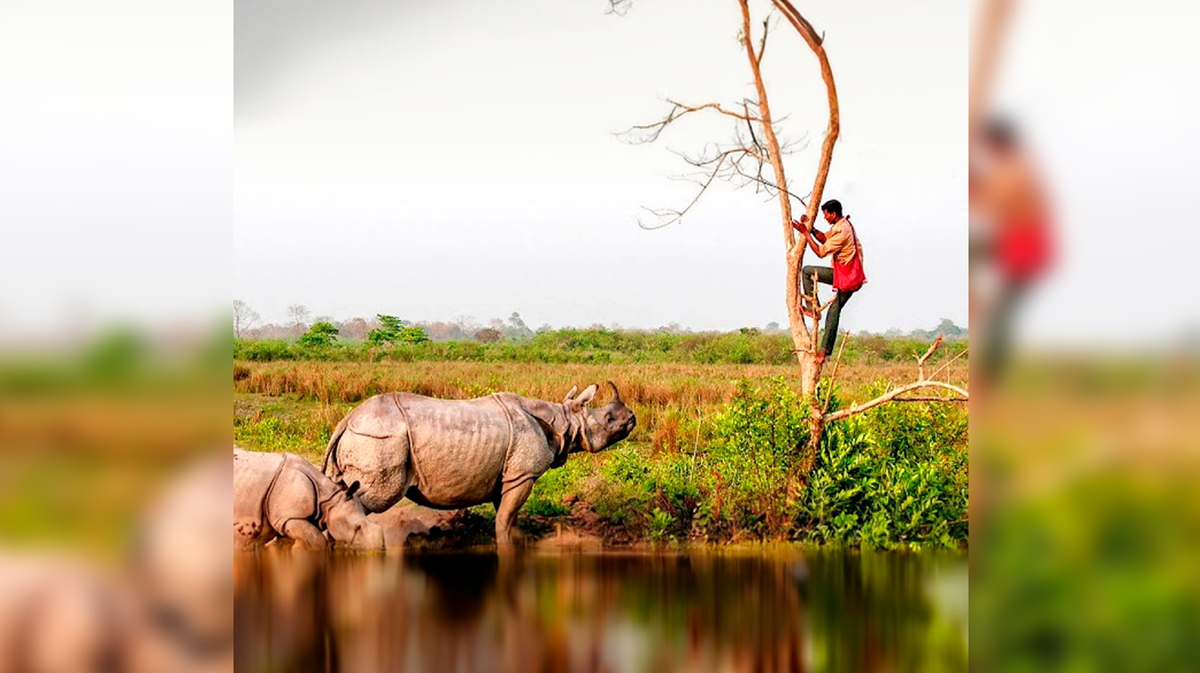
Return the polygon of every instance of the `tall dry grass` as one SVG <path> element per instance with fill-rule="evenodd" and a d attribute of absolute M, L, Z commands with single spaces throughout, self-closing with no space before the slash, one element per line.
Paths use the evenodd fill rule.
<path fill-rule="evenodd" d="M 247 402 L 246 395 L 260 396 L 296 403 L 289 415 L 295 418 L 296 431 L 311 443 L 320 444 L 344 414 L 361 401 L 381 392 L 404 391 L 445 399 L 465 399 L 503 391 L 549 400 L 560 400 L 573 387 L 613 380 L 620 389 L 623 400 L 637 412 L 640 426 L 631 440 L 650 444 L 657 450 L 673 450 L 700 442 L 706 432 L 705 420 L 733 398 L 739 380 L 763 381 L 780 376 L 798 390 L 797 368 L 790 366 L 756 365 L 483 363 L 479 362 L 367 362 L 279 361 L 275 362 L 237 362 L 234 367 L 234 387 L 246 409 L 253 423 L 265 401 Z M 842 366 L 838 378 L 842 399 L 855 400 L 866 398 L 865 386 L 882 379 L 897 382 L 913 380 L 916 366 L 894 363 L 867 364 L 855 363 Z M 950 365 L 938 378 L 963 385 L 967 380 L 967 364 L 961 360 Z M 605 404 L 610 394 L 603 385 L 597 403 Z"/>

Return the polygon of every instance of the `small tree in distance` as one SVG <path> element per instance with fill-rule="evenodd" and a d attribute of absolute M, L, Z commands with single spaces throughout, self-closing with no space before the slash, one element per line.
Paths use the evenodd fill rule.
<path fill-rule="evenodd" d="M 242 338 L 243 334 L 254 326 L 260 319 L 260 315 L 252 309 L 242 300 L 233 300 L 233 326 L 235 338 Z"/>
<path fill-rule="evenodd" d="M 304 333 L 307 328 L 307 322 L 311 314 L 309 309 L 305 305 L 297 304 L 288 307 L 288 315 L 291 320 L 291 327 L 293 335 L 297 336 Z"/>
<path fill-rule="evenodd" d="M 367 336 L 367 340 L 374 345 L 380 345 L 384 343 L 422 343 L 430 340 L 424 329 L 418 326 L 413 326 L 395 316 L 379 314 L 375 317 L 381 326 L 370 331 Z"/>
<path fill-rule="evenodd" d="M 303 334 L 299 339 L 299 343 L 303 346 L 311 348 L 324 348 L 332 345 L 338 339 L 338 328 L 330 322 L 326 321 L 320 321 L 313 324 L 307 333 Z"/>
<path fill-rule="evenodd" d="M 484 343 L 493 343 L 499 341 L 502 335 L 499 330 L 492 328 L 483 328 L 475 332 L 474 337 L 477 341 Z"/>

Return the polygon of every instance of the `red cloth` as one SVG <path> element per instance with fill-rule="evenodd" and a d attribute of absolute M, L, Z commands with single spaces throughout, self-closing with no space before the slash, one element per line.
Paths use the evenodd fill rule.
<path fill-rule="evenodd" d="M 845 263 L 838 262 L 836 252 L 833 257 L 833 287 L 839 291 L 853 292 L 859 289 L 866 281 L 862 260 L 862 250 L 853 227 L 847 216 L 846 223 L 850 227 L 856 254 L 849 262 Z"/>
<path fill-rule="evenodd" d="M 1029 218 L 1024 220 L 1010 222 L 1001 228 L 996 238 L 996 253 L 999 269 L 1009 280 L 1026 280 L 1038 275 L 1046 269 L 1053 257 L 1053 242 L 1048 224 L 1043 218 Z"/>

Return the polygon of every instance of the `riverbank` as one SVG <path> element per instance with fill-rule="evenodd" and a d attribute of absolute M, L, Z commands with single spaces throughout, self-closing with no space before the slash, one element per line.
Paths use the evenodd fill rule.
<path fill-rule="evenodd" d="M 924 403 L 886 405 L 834 424 L 818 452 L 807 451 L 807 423 L 789 368 L 752 366 L 625 365 L 621 366 L 469 363 L 303 363 L 237 363 L 245 374 L 235 377 L 234 416 L 235 441 L 251 450 L 294 451 L 319 465 L 327 438 L 337 422 L 365 396 L 386 390 L 411 390 L 441 397 L 473 397 L 501 389 L 544 399 L 559 399 L 572 384 L 612 378 L 621 387 L 623 399 L 638 413 L 639 427 L 628 441 L 598 455 L 577 454 L 539 479 L 517 525 L 527 540 L 538 542 L 561 536 L 587 544 L 613 545 L 787 541 L 896 549 L 965 547 L 968 536 L 967 411 L 962 406 Z M 492 542 L 493 511 L 489 504 L 464 511 L 424 542 L 447 546 Z M 870 381 L 876 367 L 853 365 L 844 368 L 831 407 L 877 394 L 886 383 Z M 950 367 L 951 377 L 967 373 Z"/>

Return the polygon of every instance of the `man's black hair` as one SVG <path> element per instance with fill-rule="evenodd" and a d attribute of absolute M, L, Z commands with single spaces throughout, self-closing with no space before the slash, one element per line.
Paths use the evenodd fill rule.
<path fill-rule="evenodd" d="M 824 203 L 821 207 L 823 211 L 832 212 L 839 217 L 843 216 L 842 209 L 842 204 L 837 199 L 831 199 Z"/>
<path fill-rule="evenodd" d="M 1018 136 L 1017 131 L 1013 123 L 1008 119 L 1001 117 L 992 117 L 987 120 L 983 132 L 985 140 L 996 147 L 1006 148 L 1013 147 L 1018 143 Z"/>

